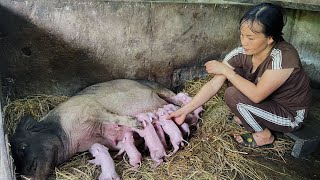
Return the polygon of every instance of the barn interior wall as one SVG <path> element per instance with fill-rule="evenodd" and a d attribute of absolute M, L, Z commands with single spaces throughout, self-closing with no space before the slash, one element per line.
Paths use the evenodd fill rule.
<path fill-rule="evenodd" d="M 16 1 L 2 0 L 0 4 L 0 51 L 3 95 L 12 99 L 24 97 L 33 94 L 45 94 L 70 95 L 89 85 L 117 78 L 144 79 L 158 82 L 168 87 L 175 88 L 188 79 L 205 75 L 203 64 L 207 61 L 213 59 L 222 59 L 231 50 L 239 45 L 239 31 L 238 27 L 239 19 L 251 5 L 244 1 L 237 3 L 229 3 L 211 0 L 209 3 L 170 1 L 101 1 L 93 0 L 89 1 L 73 0 L 58 1 L 32 0 L 22 0 Z M 295 9 L 287 8 L 288 21 L 284 31 L 284 37 L 296 47 L 301 57 L 304 66 L 312 80 L 319 82 L 320 62 L 320 12 L 303 9 Z"/>
<path fill-rule="evenodd" d="M 203 65 L 207 60 L 216 59 L 222 59 L 226 53 L 239 45 L 238 22 L 242 14 L 254 3 L 263 2 L 259 0 L 190 0 L 144 1 L 134 0 L 120 1 L 112 0 L 108 1 L 90 0 L 61 0 L 56 2 L 45 0 L 1 0 L 0 5 L 0 111 L 7 99 L 21 98 L 33 94 L 71 95 L 81 89 L 89 85 L 117 78 L 146 79 L 158 82 L 168 87 L 175 88 L 180 86 L 185 81 L 195 77 L 205 75 Z M 320 2 L 316 0 L 266 0 L 279 3 L 287 7 L 288 21 L 284 31 L 284 37 L 298 49 L 304 67 L 313 81 L 320 84 L 320 7 Z M 4 131 L 2 114 L 0 114 L 0 155 L 0 170 L 4 179 L 15 179 L 13 173 L 9 154 L 7 150 L 7 139 Z"/>

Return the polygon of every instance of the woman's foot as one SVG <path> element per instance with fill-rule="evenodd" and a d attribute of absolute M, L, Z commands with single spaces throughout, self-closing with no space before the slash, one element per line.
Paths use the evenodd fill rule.
<path fill-rule="evenodd" d="M 266 145 L 271 144 L 273 143 L 275 139 L 270 130 L 267 128 L 260 132 L 256 132 L 251 134 L 235 135 L 234 134 L 234 138 L 237 142 L 246 146 L 253 147 L 257 147 Z"/>

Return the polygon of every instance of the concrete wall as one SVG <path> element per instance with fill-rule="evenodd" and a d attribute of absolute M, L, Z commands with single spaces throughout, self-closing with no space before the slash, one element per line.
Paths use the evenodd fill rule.
<path fill-rule="evenodd" d="M 320 80 L 320 12 L 300 11 L 296 11 L 294 15 L 294 22 L 292 28 L 292 33 L 289 40 L 297 49 L 304 65 L 305 69 L 308 73 L 311 79 L 319 84 Z"/>
<path fill-rule="evenodd" d="M 203 64 L 209 59 L 222 59 L 226 53 L 239 45 L 238 24 L 239 19 L 250 6 L 243 4 L 218 3 L 214 4 L 192 3 L 149 2 L 93 1 L 63 1 L 55 2 L 40 0 L 21 0 L 17 1 L 1 0 L 0 5 L 0 55 L 1 61 L 3 85 L 4 93 L 11 98 L 20 97 L 36 93 L 59 94 L 69 95 L 88 85 L 116 78 L 145 79 L 156 81 L 168 87 L 178 87 L 184 80 L 203 75 Z M 320 13 L 316 11 L 311 11 L 288 9 L 288 23 L 284 32 L 287 40 L 296 46 L 309 73 L 311 78 L 318 81 L 320 66 L 320 43 L 316 41 L 320 38 Z"/>

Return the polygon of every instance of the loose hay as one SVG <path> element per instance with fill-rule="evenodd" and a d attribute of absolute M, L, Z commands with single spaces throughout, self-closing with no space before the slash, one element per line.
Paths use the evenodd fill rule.
<path fill-rule="evenodd" d="M 17 124 L 21 117 L 28 114 L 33 116 L 36 120 L 39 120 L 48 113 L 48 112 L 59 104 L 68 99 L 68 97 L 66 96 L 57 96 L 40 94 L 38 95 L 29 96 L 23 99 L 19 99 L 8 103 L 4 108 L 5 120 L 5 125 L 7 132 L 9 135 L 14 133 Z"/>
<path fill-rule="evenodd" d="M 286 139 L 279 139 L 274 143 L 274 147 L 269 149 L 255 149 L 239 147 L 230 135 L 236 133 L 242 133 L 245 131 L 234 123 L 228 123 L 227 119 L 230 115 L 230 111 L 223 101 L 223 97 L 225 86 L 219 91 L 217 95 L 211 98 L 204 106 L 205 111 L 202 117 L 202 121 L 199 128 L 192 136 L 187 146 L 180 150 L 173 156 L 164 160 L 167 161 L 155 169 L 151 168 L 152 161 L 147 153 L 144 155 L 142 165 L 138 170 L 131 169 L 127 158 L 118 157 L 114 159 L 117 172 L 122 178 L 127 180 L 136 179 L 209 179 L 267 179 L 262 170 L 267 169 L 276 173 L 280 176 L 284 174 L 271 169 L 252 160 L 252 156 L 270 155 L 273 160 L 286 162 L 283 157 L 284 153 L 289 151 L 293 144 L 292 142 Z M 16 126 L 17 121 L 23 114 L 30 113 L 39 119 L 49 112 L 54 106 L 67 99 L 67 97 L 49 96 L 32 96 L 25 99 L 14 101 L 6 107 L 5 112 L 8 132 L 12 132 Z M 83 152 L 75 156 L 69 161 L 56 168 L 54 173 L 49 179 L 66 179 L 70 180 L 81 179 L 86 180 L 93 179 L 97 179 L 100 173 L 100 168 L 88 163 L 91 155 L 87 152 Z M 200 89 L 211 77 L 187 82 L 183 90 L 193 97 Z"/>

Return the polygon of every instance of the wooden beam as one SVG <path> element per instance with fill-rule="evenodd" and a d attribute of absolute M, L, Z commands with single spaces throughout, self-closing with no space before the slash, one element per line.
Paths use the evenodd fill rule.
<path fill-rule="evenodd" d="M 2 114 L 2 110 L 1 103 L 0 101 L 0 169 L 1 175 L 0 175 L 2 179 L 11 180 L 16 179 L 15 176 L 13 169 L 13 166 L 12 159 L 9 153 L 10 152 L 9 147 L 8 139 L 4 132 L 4 119 Z"/>

